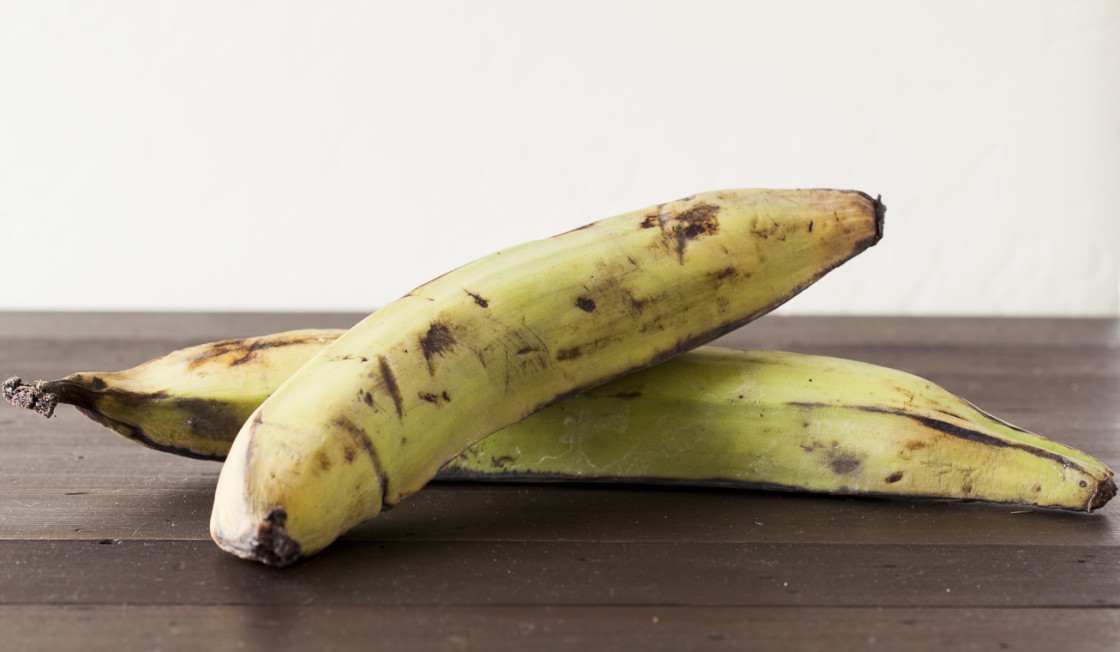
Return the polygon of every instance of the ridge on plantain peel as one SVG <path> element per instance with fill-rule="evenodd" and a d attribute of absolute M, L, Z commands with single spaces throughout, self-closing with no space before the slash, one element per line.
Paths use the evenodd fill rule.
<path fill-rule="evenodd" d="M 418 491 L 447 462 L 488 435 L 566 397 L 699 346 L 773 309 L 881 238 L 884 209 L 879 201 L 856 191 L 747 189 L 704 193 L 606 219 L 554 237 L 505 249 L 463 266 L 421 286 L 362 320 L 290 377 L 250 417 L 236 437 L 220 473 L 211 520 L 211 536 L 222 549 L 244 558 L 282 566 L 322 550 L 344 532 Z"/>

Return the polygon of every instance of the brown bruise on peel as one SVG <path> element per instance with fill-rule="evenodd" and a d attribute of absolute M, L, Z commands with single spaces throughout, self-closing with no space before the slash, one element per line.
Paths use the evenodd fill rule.
<path fill-rule="evenodd" d="M 849 475 L 857 472 L 862 467 L 863 458 L 848 451 L 831 451 L 826 457 L 828 467 L 834 473 L 838 475 Z"/>
<path fill-rule="evenodd" d="M 658 205 L 656 212 L 648 214 L 638 226 L 643 229 L 659 228 L 665 241 L 671 250 L 677 254 L 680 263 L 684 264 L 685 250 L 690 242 L 699 238 L 719 233 L 719 222 L 717 215 L 722 208 L 716 204 L 698 203 L 676 214 L 666 215 L 664 211 L 666 204 Z"/>
<path fill-rule="evenodd" d="M 305 335 L 296 337 L 271 338 L 249 338 L 224 340 L 210 344 L 190 359 L 187 364 L 187 370 L 194 370 L 205 364 L 218 362 L 218 359 L 227 356 L 233 358 L 224 363 L 231 367 L 242 365 L 253 360 L 258 352 L 269 349 L 305 344 L 319 341 L 320 336 L 309 336 Z"/>
<path fill-rule="evenodd" d="M 426 333 L 419 338 L 420 346 L 428 366 L 430 374 L 434 375 L 435 369 L 435 358 L 452 349 L 456 341 L 449 327 L 441 322 L 433 322 Z"/>

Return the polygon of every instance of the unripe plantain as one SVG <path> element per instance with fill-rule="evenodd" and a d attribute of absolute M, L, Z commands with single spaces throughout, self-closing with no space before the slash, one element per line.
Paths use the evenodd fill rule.
<path fill-rule="evenodd" d="M 692 349 L 773 309 L 881 237 L 883 206 L 863 193 L 819 190 L 801 191 L 739 190 L 707 193 L 610 218 L 551 238 L 503 250 L 438 277 L 367 317 L 302 367 L 256 410 L 238 434 L 219 475 L 210 534 L 223 550 L 268 564 L 285 565 L 322 549 L 345 531 L 422 488 L 444 464 L 482 438 L 570 395 Z"/>

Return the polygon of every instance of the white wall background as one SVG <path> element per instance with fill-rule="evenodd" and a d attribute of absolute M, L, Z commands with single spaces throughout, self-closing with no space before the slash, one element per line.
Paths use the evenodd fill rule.
<path fill-rule="evenodd" d="M 1120 315 L 1120 4 L 1114 0 L 765 1 L 633 0 L 360 2 L 103 0 L 86 2 L 0 0 L 0 256 L 4 269 L 0 309 L 370 310 L 453 267 L 505 246 L 699 191 L 741 186 L 854 188 L 881 195 L 889 210 L 884 241 L 787 304 L 785 313 Z"/>

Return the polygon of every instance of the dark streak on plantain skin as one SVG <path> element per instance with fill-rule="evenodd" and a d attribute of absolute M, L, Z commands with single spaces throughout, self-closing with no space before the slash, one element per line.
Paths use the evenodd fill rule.
<path fill-rule="evenodd" d="M 388 479 L 380 458 L 369 437 L 365 431 L 347 417 L 340 417 L 333 422 L 348 433 L 353 441 L 359 445 L 366 453 L 377 476 L 380 488 L 384 510 L 392 506 L 387 503 Z M 348 461 L 353 458 L 343 449 Z"/>
<path fill-rule="evenodd" d="M 556 358 L 557 361 L 563 361 L 575 359 L 581 356 L 581 352 L 579 347 L 573 347 L 558 351 Z"/>
<path fill-rule="evenodd" d="M 393 399 L 397 414 L 399 419 L 403 417 L 403 404 L 401 392 L 394 373 L 386 355 L 379 356 L 380 372 L 386 387 Z"/>
<path fill-rule="evenodd" d="M 872 406 L 854 405 L 833 405 L 816 402 L 791 402 L 787 404 L 795 407 L 852 409 L 861 411 L 899 416 L 914 420 L 923 426 L 951 436 L 991 446 L 1021 450 L 1036 456 L 1058 462 L 1069 468 L 1088 474 L 1088 471 L 1065 456 L 1030 445 L 1006 441 L 977 430 L 964 427 L 934 418 L 902 411 Z M 920 448 L 921 446 L 908 446 L 908 448 Z"/>

